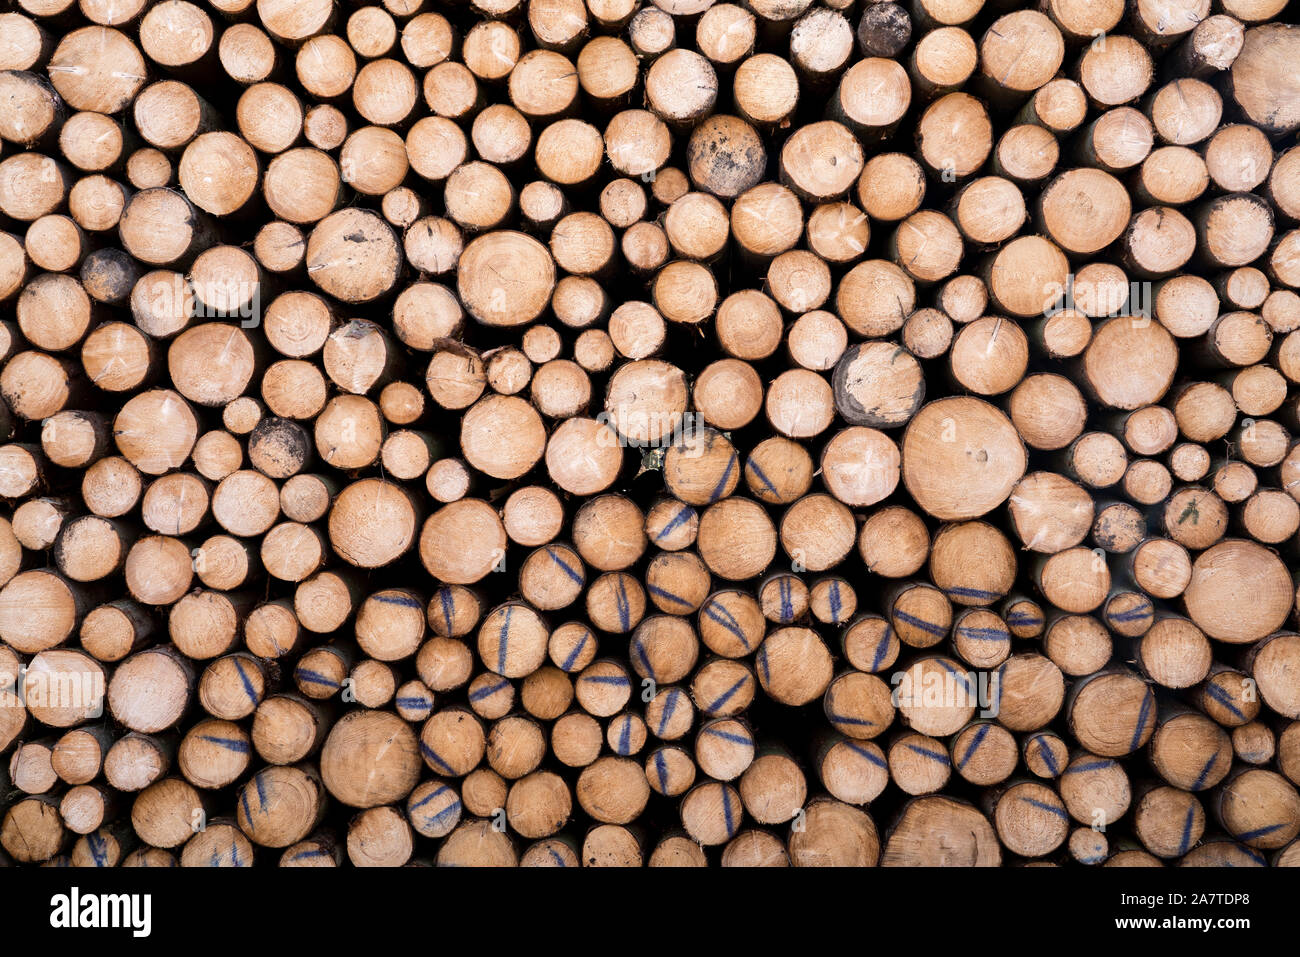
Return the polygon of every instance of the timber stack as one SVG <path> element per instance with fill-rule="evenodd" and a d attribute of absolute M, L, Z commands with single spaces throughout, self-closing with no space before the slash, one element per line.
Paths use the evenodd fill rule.
<path fill-rule="evenodd" d="M 1300 489 L 1300 27 L 1283 22 L 1285 0 L 743 0 L 389 0 L 342 6 L 326 0 L 18 0 L 0 20 L 0 861 L 43 866 L 706 865 L 1300 865 L 1300 635 L 1295 618 Z"/>

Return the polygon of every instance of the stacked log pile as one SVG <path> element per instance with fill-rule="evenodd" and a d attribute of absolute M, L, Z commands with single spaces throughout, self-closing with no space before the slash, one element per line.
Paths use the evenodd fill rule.
<path fill-rule="evenodd" d="M 1300 27 L 1281 22 L 1285 0 L 816 0 L 485 0 L 338 5 L 328 0 L 18 0 L 0 20 L 0 862 L 59 866 L 694 865 L 1300 865 L 1300 641 L 1295 618 L 1300 493 Z"/>

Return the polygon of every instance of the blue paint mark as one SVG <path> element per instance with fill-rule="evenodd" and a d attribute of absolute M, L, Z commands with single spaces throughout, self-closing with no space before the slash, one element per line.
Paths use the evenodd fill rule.
<path fill-rule="evenodd" d="M 1194 820 L 1195 809 L 1195 805 L 1188 807 L 1180 843 L 1179 855 L 1185 854 L 1189 849 L 1191 841 L 1191 833 Z"/>
<path fill-rule="evenodd" d="M 498 671 L 503 671 L 506 666 L 510 618 L 512 617 L 513 606 L 507 604 L 506 609 L 505 617 L 499 632 L 498 655 Z"/>
<path fill-rule="evenodd" d="M 793 619 L 792 594 L 792 588 L 789 578 L 783 577 L 778 580 L 778 583 L 781 606 L 780 611 L 782 623 L 787 623 Z"/>
<path fill-rule="evenodd" d="M 414 709 L 431 707 L 429 699 L 422 697 L 397 697 L 396 702 L 399 707 Z"/>
<path fill-rule="evenodd" d="M 590 632 L 584 630 L 583 634 L 578 642 L 571 651 L 560 668 L 567 673 L 575 667 L 576 663 L 590 636 Z"/>
<path fill-rule="evenodd" d="M 106 866 L 106 841 L 93 833 L 86 836 L 87 844 L 91 854 L 94 866 L 99 867 Z"/>
<path fill-rule="evenodd" d="M 721 498 L 724 493 L 727 483 L 730 478 L 737 460 L 737 455 L 734 449 L 728 461 L 725 471 L 720 480 L 710 494 L 709 502 L 714 502 Z"/>
<path fill-rule="evenodd" d="M 1055 805 L 1027 797 L 1022 797 L 1020 800 L 1034 807 L 1051 813 L 1063 819 L 1068 819 L 1068 815 L 1064 809 Z"/>
<path fill-rule="evenodd" d="M 765 684 L 770 684 L 770 672 L 767 651 L 764 647 L 756 656 L 756 662 L 762 674 L 763 680 Z"/>
<path fill-rule="evenodd" d="M 840 620 L 841 603 L 837 581 L 832 580 L 830 584 L 830 593 L 829 598 L 832 617 L 832 623 L 838 624 Z"/>
<path fill-rule="evenodd" d="M 1204 788 L 1206 781 L 1211 770 L 1217 762 L 1217 752 L 1210 755 L 1210 757 L 1198 775 L 1191 788 L 1192 791 L 1198 791 Z"/>
<path fill-rule="evenodd" d="M 1267 862 L 1263 855 L 1258 853 L 1252 849 L 1238 844 L 1236 849 L 1243 853 L 1259 866 L 1267 866 Z"/>
<path fill-rule="evenodd" d="M 237 657 L 232 659 L 241 680 L 245 693 L 255 706 L 260 702 L 250 680 L 244 670 L 241 660 Z"/>
<path fill-rule="evenodd" d="M 1142 619 L 1151 615 L 1153 611 L 1153 606 L 1149 603 L 1145 603 L 1127 611 L 1114 613 L 1107 613 L 1107 618 L 1112 621 L 1123 623 Z"/>
<path fill-rule="evenodd" d="M 643 642 L 641 638 L 635 638 L 632 642 L 631 646 L 646 674 L 651 680 L 657 680 L 651 663 L 645 650 Z"/>
<path fill-rule="evenodd" d="M 554 548 L 549 547 L 545 550 L 555 564 L 559 566 L 574 582 L 581 586 L 585 583 L 584 577 L 576 570 L 559 557 Z"/>
<path fill-rule="evenodd" d="M 666 794 L 668 791 L 668 776 L 666 762 L 662 750 L 656 752 L 655 757 L 655 765 L 660 785 L 660 792 Z"/>
<path fill-rule="evenodd" d="M 890 640 L 893 635 L 892 625 L 888 624 L 878 644 L 871 668 L 873 673 L 879 670 L 882 665 L 890 647 Z"/>
<path fill-rule="evenodd" d="M 630 716 L 625 716 L 623 720 L 619 741 L 618 750 L 619 754 L 625 756 L 631 752 L 630 739 L 632 726 Z"/>
<path fill-rule="evenodd" d="M 1206 685 L 1206 691 L 1209 696 L 1229 710 L 1234 716 L 1244 719 L 1245 715 L 1240 709 L 1236 707 L 1230 695 L 1216 684 L 1212 681 Z"/>
<path fill-rule="evenodd" d="M 653 584 L 647 583 L 648 590 L 654 595 L 665 600 L 682 606 L 688 608 L 692 606 L 691 602 L 667 590 Z"/>
<path fill-rule="evenodd" d="M 236 844 L 232 842 L 230 849 L 230 853 L 232 865 L 236 867 L 244 866 L 238 854 L 238 849 Z"/>
<path fill-rule="evenodd" d="M 964 768 L 970 759 L 977 750 L 989 731 L 990 724 L 981 724 L 977 730 L 972 741 L 958 762 L 958 768 Z"/>
<path fill-rule="evenodd" d="M 667 695 L 659 723 L 658 728 L 658 735 L 662 738 L 668 722 L 675 709 L 678 696 L 681 693 L 676 689 L 670 689 Z"/>
<path fill-rule="evenodd" d="M 910 744 L 906 745 L 908 749 L 920 755 L 924 756 L 944 765 L 948 765 L 950 761 L 946 753 L 938 751 L 918 745 Z"/>
<path fill-rule="evenodd" d="M 844 724 L 852 726 L 874 726 L 876 723 L 867 719 L 848 716 L 836 713 L 827 709 L 827 719 L 834 724 Z"/>
<path fill-rule="evenodd" d="M 560 867 L 567 867 L 567 864 L 563 856 L 558 853 L 554 848 L 548 846 L 547 850 L 553 861 Z"/>
<path fill-rule="evenodd" d="M 723 807 L 726 831 L 726 836 L 729 838 L 733 835 L 735 828 L 731 803 L 731 796 L 725 786 L 719 785 L 722 789 Z"/>
<path fill-rule="evenodd" d="M 681 525 L 695 516 L 695 510 L 689 506 L 684 506 L 664 527 L 655 537 L 656 541 L 660 541 Z"/>
<path fill-rule="evenodd" d="M 319 848 L 310 848 L 299 852 L 290 858 L 290 862 L 294 862 L 309 858 L 326 857 L 330 856 L 325 851 Z"/>
<path fill-rule="evenodd" d="M 1001 641 L 1010 639 L 1010 635 L 1005 629 L 994 627 L 972 627 L 963 625 L 958 628 L 959 634 L 974 640 Z"/>
<path fill-rule="evenodd" d="M 220 866 L 220 863 L 216 848 L 214 845 L 211 850 L 208 866 L 215 868 Z"/>
<path fill-rule="evenodd" d="M 1288 826 L 1286 823 L 1275 823 L 1243 833 L 1237 834 L 1236 837 L 1242 841 L 1247 841 L 1267 835 Z"/>
<path fill-rule="evenodd" d="M 744 746 L 753 746 L 752 740 L 745 735 L 726 731 L 710 727 L 704 729 L 704 733 L 721 738 L 724 740 Z"/>
<path fill-rule="evenodd" d="M 444 619 L 446 629 L 449 635 L 452 633 L 453 627 L 452 616 L 453 618 L 454 603 L 449 589 L 444 588 L 439 591 L 440 604 Z"/>
<path fill-rule="evenodd" d="M 626 676 L 618 675 L 596 675 L 594 676 L 585 676 L 580 679 L 584 681 L 601 684 L 606 684 L 618 686 L 630 686 L 630 681 Z"/>
<path fill-rule="evenodd" d="M 885 760 L 865 747 L 858 745 L 851 741 L 845 739 L 842 743 L 852 751 L 869 762 L 881 768 L 887 768 L 887 764 Z"/>
<path fill-rule="evenodd" d="M 431 800 L 450 789 L 445 785 L 440 785 L 414 804 L 410 806 L 409 810 L 413 811 L 417 810 Z"/>
<path fill-rule="evenodd" d="M 295 670 L 295 678 L 301 681 L 312 684 L 317 684 L 328 687 L 335 688 L 339 687 L 338 682 L 334 681 L 319 673 L 305 668 L 300 667 Z"/>
<path fill-rule="evenodd" d="M 964 597 L 976 599 L 993 600 L 1000 597 L 1001 593 L 975 588 L 960 586 L 954 586 L 943 589 L 946 594 L 959 597 Z"/>
<path fill-rule="evenodd" d="M 510 686 L 510 682 L 504 679 L 497 684 L 480 688 L 473 692 L 468 697 L 471 702 L 476 702 L 491 696 L 504 689 Z"/>
<path fill-rule="evenodd" d="M 705 607 L 704 612 L 710 619 L 721 625 L 738 639 L 747 653 L 750 649 L 750 645 L 738 622 L 730 612 L 718 602 L 714 601 Z M 714 611 L 715 607 L 721 611 Z"/>
<path fill-rule="evenodd" d="M 912 626 L 916 627 L 930 634 L 941 638 L 947 635 L 948 629 L 901 611 L 896 610 L 892 613 L 892 617 Z"/>
<path fill-rule="evenodd" d="M 723 708 L 726 704 L 746 683 L 749 679 L 749 675 L 744 675 L 707 708 L 711 712 L 716 712 Z"/>
<path fill-rule="evenodd" d="M 421 603 L 408 595 L 400 593 L 392 594 L 385 594 L 381 592 L 371 596 L 372 600 L 386 604 L 394 604 L 404 607 L 420 609 Z"/>
<path fill-rule="evenodd" d="M 1115 761 L 1108 759 L 1096 760 L 1073 765 L 1067 768 L 1064 773 L 1070 774 L 1098 770 L 1109 769 L 1116 765 Z"/>
<path fill-rule="evenodd" d="M 755 475 L 759 480 L 771 493 L 774 497 L 781 498 L 780 493 L 774 485 L 764 473 L 758 464 L 754 461 L 752 457 L 748 457 L 746 463 L 746 468 L 752 470 Z"/>
<path fill-rule="evenodd" d="M 251 825 L 251 812 L 248 800 L 248 792 L 246 787 L 240 790 L 240 798 L 241 806 L 243 810 L 245 818 Z"/>
<path fill-rule="evenodd" d="M 937 662 L 941 667 L 959 681 L 963 689 L 969 691 L 969 684 L 970 676 L 954 667 L 950 662 L 942 658 L 932 659 Z M 999 682 L 999 689 L 1002 683 Z"/>
<path fill-rule="evenodd" d="M 421 753 L 429 760 L 441 767 L 449 774 L 455 774 L 454 769 L 429 746 L 425 742 L 421 741 L 420 746 Z"/>
<path fill-rule="evenodd" d="M 206 735 L 200 735 L 200 740 L 207 741 L 218 745 L 228 750 L 239 753 L 247 754 L 250 750 L 248 743 L 243 740 Z"/>
<path fill-rule="evenodd" d="M 622 631 L 627 632 L 630 628 L 630 605 L 626 591 L 624 577 L 620 574 L 617 578 L 616 606 Z"/>
<path fill-rule="evenodd" d="M 1031 740 L 1039 741 L 1040 751 L 1040 755 L 1049 772 L 1050 775 L 1054 777 L 1059 775 L 1059 771 L 1049 739 L 1042 735 L 1040 735 Z"/>
<path fill-rule="evenodd" d="M 258 773 L 253 779 L 258 794 L 261 813 L 266 814 L 268 810 L 268 803 L 262 774 Z"/>
<path fill-rule="evenodd" d="M 425 818 L 426 825 L 431 825 L 439 828 L 446 820 L 460 813 L 462 806 L 460 800 L 456 800 L 440 811 Z"/>
<path fill-rule="evenodd" d="M 1148 690 L 1144 697 L 1130 747 L 1130 752 L 1137 749 L 1149 715 L 1154 696 Z"/>
<path fill-rule="evenodd" d="M 1014 612 L 1007 615 L 1005 620 L 1011 625 L 1022 626 L 1034 626 L 1042 623 L 1043 619 L 1031 613 L 1019 612 Z"/>

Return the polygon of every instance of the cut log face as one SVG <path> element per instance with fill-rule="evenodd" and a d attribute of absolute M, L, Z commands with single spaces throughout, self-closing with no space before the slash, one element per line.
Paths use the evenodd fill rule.
<path fill-rule="evenodd" d="M 935 401 L 922 408 L 907 429 L 902 442 L 902 479 L 919 506 L 934 517 L 946 520 L 979 517 L 1004 502 L 1025 470 L 1027 460 L 1023 442 L 1010 421 L 994 407 L 974 398 L 960 397 Z"/>
<path fill-rule="evenodd" d="M 1283 0 L 869 0 L 655 0 L 474 0 L 447 11 L 411 0 L 79 0 L 21 0 L 0 21 L 0 864 L 36 865 L 971 866 L 1300 863 L 1300 639 L 1296 627 L 1300 478 L 1300 34 Z"/>

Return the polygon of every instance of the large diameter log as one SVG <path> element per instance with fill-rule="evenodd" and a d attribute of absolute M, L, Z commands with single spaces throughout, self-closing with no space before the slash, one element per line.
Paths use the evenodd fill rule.
<path fill-rule="evenodd" d="M 995 834 L 987 819 L 976 808 L 944 797 L 930 796 L 919 798 L 908 803 L 887 838 L 881 864 L 887 866 L 995 866 L 1001 864 L 1001 851 Z M 944 840 L 944 834 L 951 835 L 951 840 Z"/>
<path fill-rule="evenodd" d="M 47 68 L 56 91 L 72 108 L 111 115 L 119 112 L 127 106 L 146 79 L 146 64 L 139 50 L 127 36 L 118 30 L 101 26 L 87 26 L 65 35 L 51 57 Z"/>
<path fill-rule="evenodd" d="M 466 248 L 458 264 L 458 281 L 461 298 L 470 314 L 484 324 L 492 326 L 513 326 L 533 321 L 546 305 L 555 283 L 555 266 L 550 254 L 539 242 L 521 233 L 500 231 L 488 233 L 472 241 Z"/>
<path fill-rule="evenodd" d="M 1240 643 L 1253 642 L 1278 629 L 1287 618 L 1294 596 L 1289 574 L 1281 560 L 1260 545 L 1242 540 L 1226 540 L 1201 553 L 1193 564 L 1192 577 L 1183 596 L 1189 617 L 1211 637 L 1221 641 Z M 1248 587 L 1253 597 L 1249 608 L 1228 616 L 1221 595 L 1237 587 Z"/>
<path fill-rule="evenodd" d="M 978 399 L 961 397 L 937 400 L 923 407 L 913 418 L 903 436 L 901 448 L 903 483 L 919 505 L 929 514 L 944 520 L 972 518 L 985 514 L 1005 501 L 1028 465 L 1024 445 L 1009 420 L 1000 411 Z"/>
<path fill-rule="evenodd" d="M 321 753 L 321 775 L 325 786 L 333 796 L 349 806 L 362 808 L 375 807 L 404 799 L 417 782 L 421 766 L 419 742 L 414 732 L 394 714 L 381 711 L 357 711 L 344 716 L 332 729 Z"/>
<path fill-rule="evenodd" d="M 200 251 L 213 243 L 214 228 L 207 215 L 194 207 L 186 197 L 173 190 L 158 187 L 143 190 L 131 196 L 122 212 L 118 227 L 124 249 L 143 262 L 160 266 L 188 263 Z"/>
<path fill-rule="evenodd" d="M 1283 65 L 1292 61 L 1300 44 L 1300 28 L 1286 24 L 1266 24 L 1246 31 L 1243 45 L 1228 74 L 1232 95 L 1250 121 L 1272 135 L 1279 135 L 1295 130 L 1300 124 L 1300 110 L 1297 106 L 1297 90 L 1294 72 Z"/>
<path fill-rule="evenodd" d="M 412 547 L 415 541 L 418 513 L 409 495 L 401 486 L 370 477 L 349 485 L 339 493 L 330 511 L 329 524 L 330 542 L 337 553 L 351 564 L 366 568 L 376 568 L 392 563 Z"/>
<path fill-rule="evenodd" d="M 373 213 L 358 209 L 350 209 L 333 213 L 317 224 L 308 237 L 306 265 L 309 277 L 325 292 L 345 302 L 367 302 L 386 294 L 396 281 L 402 261 L 397 239 L 390 226 Z"/>

